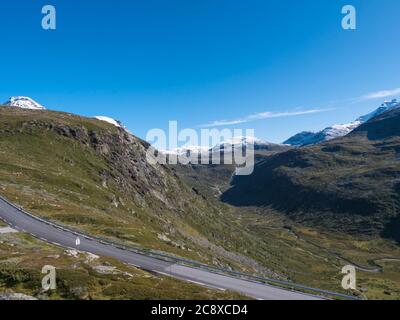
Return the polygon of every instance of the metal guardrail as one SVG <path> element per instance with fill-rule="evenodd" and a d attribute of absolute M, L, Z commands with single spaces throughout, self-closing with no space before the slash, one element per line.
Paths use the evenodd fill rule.
<path fill-rule="evenodd" d="M 287 281 L 263 277 L 239 272 L 223 268 L 218 268 L 192 260 L 174 256 L 172 255 L 146 248 L 132 245 L 126 246 L 125 244 L 119 243 L 113 240 L 95 236 L 88 235 L 71 227 L 67 227 L 32 214 L 26 211 L 21 207 L 11 202 L 7 199 L 0 195 L 0 199 L 21 212 L 39 221 L 88 240 L 97 241 L 103 244 L 108 245 L 124 250 L 169 262 L 204 270 L 218 274 L 249 280 L 254 282 L 273 285 L 294 291 L 310 292 L 318 295 L 351 300 L 362 300 L 361 298 L 326 290 L 319 289 Z"/>

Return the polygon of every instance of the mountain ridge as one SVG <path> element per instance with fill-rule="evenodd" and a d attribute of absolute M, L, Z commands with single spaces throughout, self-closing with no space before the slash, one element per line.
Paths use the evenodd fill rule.
<path fill-rule="evenodd" d="M 296 134 L 283 142 L 284 144 L 288 144 L 294 146 L 303 146 L 315 144 L 334 139 L 344 136 L 348 134 L 362 124 L 379 115 L 387 111 L 395 108 L 400 107 L 400 103 L 395 99 L 389 101 L 385 101 L 382 105 L 373 111 L 365 115 L 359 117 L 351 123 L 345 124 L 338 124 L 330 126 L 322 130 L 317 132 L 305 131 Z"/>
<path fill-rule="evenodd" d="M 272 207 L 284 213 L 292 219 L 309 225 L 366 236 L 376 236 L 380 234 L 390 238 L 400 239 L 399 234 L 391 227 L 400 223 L 400 167 L 398 162 L 400 153 L 400 107 L 385 112 L 365 123 L 346 136 L 319 144 L 290 150 L 270 157 L 256 164 L 253 174 L 249 176 L 234 176 L 230 188 L 220 197 L 223 201 L 238 206 Z"/>
<path fill-rule="evenodd" d="M 232 221 L 229 211 L 221 215 L 221 208 L 206 201 L 204 197 L 178 177 L 170 166 L 146 162 L 146 152 L 150 145 L 121 128 L 104 121 L 57 111 L 0 107 L 0 163 L 0 191 L 5 197 L 38 215 L 61 224 L 65 224 L 86 233 L 145 247 L 220 266 L 234 267 L 240 270 L 267 270 L 246 254 L 246 248 L 251 247 L 257 252 L 253 236 Z M 229 250 L 234 242 L 236 250 Z"/>

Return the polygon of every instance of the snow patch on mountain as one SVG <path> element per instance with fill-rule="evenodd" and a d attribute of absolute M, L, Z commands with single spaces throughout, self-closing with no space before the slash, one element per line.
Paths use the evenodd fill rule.
<path fill-rule="evenodd" d="M 322 130 L 317 132 L 313 132 L 307 131 L 301 132 L 284 141 L 284 144 L 295 146 L 302 146 L 316 144 L 322 142 L 331 140 L 340 137 L 344 136 L 348 134 L 360 125 L 381 114 L 384 112 L 391 110 L 395 108 L 400 107 L 400 103 L 395 99 L 389 101 L 385 101 L 381 106 L 372 112 L 360 117 L 354 121 L 350 123 L 346 124 L 339 124 L 333 125 Z"/>
<path fill-rule="evenodd" d="M 206 153 L 208 152 L 210 148 L 205 146 L 187 145 L 181 147 L 172 149 L 173 150 L 162 150 L 162 152 L 166 154 L 183 155 L 190 155 L 188 156 L 201 155 L 202 153 Z"/>
<path fill-rule="evenodd" d="M 111 124 L 117 127 L 122 127 L 121 122 L 109 117 L 105 116 L 95 116 L 94 118 L 98 120 L 100 120 Z"/>
<path fill-rule="evenodd" d="M 46 108 L 32 99 L 28 97 L 22 96 L 13 96 L 15 97 L 10 97 L 4 104 L 5 106 L 22 108 L 23 109 L 41 110 L 45 110 Z"/>
<path fill-rule="evenodd" d="M 251 145 L 256 149 L 264 147 L 271 146 L 272 144 L 264 140 L 251 136 L 237 136 L 227 140 L 216 144 L 212 149 L 214 152 L 223 150 L 228 151 L 234 149 L 245 147 L 249 145 Z"/>
<path fill-rule="evenodd" d="M 348 134 L 362 123 L 361 121 L 355 121 L 347 124 L 343 124 L 333 125 L 330 127 L 326 128 L 322 130 L 321 135 L 324 139 L 325 140 L 331 140 Z"/>
<path fill-rule="evenodd" d="M 251 145 L 255 150 L 260 149 L 265 149 L 271 146 L 275 146 L 275 144 L 266 141 L 252 136 L 235 136 L 235 137 L 222 141 L 210 147 L 208 146 L 189 145 L 185 145 L 181 147 L 168 150 L 160 150 L 165 154 L 183 155 L 192 156 L 200 155 L 204 153 L 225 151 L 226 152 L 230 152 L 236 149 L 239 149 Z"/>
<path fill-rule="evenodd" d="M 360 117 L 356 120 L 363 122 L 362 123 L 366 122 L 375 117 L 387 111 L 400 107 L 400 102 L 396 99 L 394 99 L 390 101 L 385 101 L 381 106 L 372 112 Z"/>

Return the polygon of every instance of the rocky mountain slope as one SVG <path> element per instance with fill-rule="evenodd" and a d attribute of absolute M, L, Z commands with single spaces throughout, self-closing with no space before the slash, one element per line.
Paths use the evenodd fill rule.
<path fill-rule="evenodd" d="M 60 112 L 4 107 L 0 107 L 0 193 L 34 213 L 92 234 L 186 257 L 214 264 L 254 270 L 258 264 L 244 254 L 248 248 L 256 246 L 256 240 L 236 223 L 232 223 L 229 213 L 222 215 L 219 208 L 206 201 L 203 196 L 183 182 L 169 166 L 148 163 L 145 156 L 148 144 L 123 129 L 105 121 Z"/>
<path fill-rule="evenodd" d="M 179 165 L 173 168 L 181 178 L 196 190 L 200 191 L 202 194 L 212 198 L 219 197 L 229 186 L 230 181 L 235 172 L 236 167 L 232 151 L 237 150 L 244 151 L 248 147 L 247 143 L 230 144 L 224 143 L 222 145 L 217 145 L 209 151 L 209 163 L 201 164 L 200 157 L 198 154 L 194 153 L 192 159 L 197 160 L 196 164 L 193 162 L 186 165 Z M 275 154 L 292 149 L 290 146 L 264 142 L 266 143 L 256 143 L 251 147 L 254 151 L 254 162 L 256 163 L 263 160 L 268 157 Z M 222 164 L 212 164 L 212 159 L 217 153 Z M 229 163 L 225 163 L 225 159 L 228 159 Z M 228 152 L 228 157 L 225 156 L 225 152 Z"/>
<path fill-rule="evenodd" d="M 266 159 L 257 164 L 253 174 L 249 176 L 238 176 L 233 179 L 231 188 L 221 196 L 224 201 L 239 206 L 248 206 L 271 207 L 286 213 L 289 217 L 297 221 L 315 226 L 361 235 L 381 235 L 399 240 L 400 206 L 400 108 L 395 108 L 381 114 L 361 125 L 347 136 L 317 145 L 289 150 Z"/>
<path fill-rule="evenodd" d="M 290 280 L 329 290 L 342 291 L 340 270 L 344 262 L 351 261 L 367 266 L 371 260 L 399 257 L 398 247 L 385 240 L 363 240 L 334 232 L 322 232 L 294 222 L 275 210 L 239 208 L 219 202 L 217 196 L 227 188 L 234 168 L 229 165 L 152 166 L 144 160 L 147 143 L 133 136 L 123 128 L 109 122 L 60 112 L 4 107 L 0 107 L 0 194 L 38 215 L 79 230 L 129 245 L 141 246 L 218 266 Z M 30 280 L 25 282 L 25 277 L 36 277 L 38 267 L 45 261 L 61 269 L 60 277 L 65 285 L 62 297 L 86 297 L 157 298 L 207 297 L 211 299 L 235 297 L 228 293 L 218 294 L 208 290 L 200 291 L 196 286 L 173 284 L 168 280 L 155 277 L 111 261 L 95 260 L 101 264 L 87 264 L 84 256 L 72 259 L 59 252 L 44 252 L 42 246 L 53 247 L 36 240 L 33 248 L 13 244 L 8 237 L 1 246 L 4 236 L 20 237 L 29 240 L 29 234 L 1 234 L 0 253 L 7 262 L 0 272 L 0 292 L 4 289 L 36 296 L 30 289 Z M 389 291 L 392 298 L 400 296 L 400 285 L 396 277 L 397 263 L 385 260 L 382 273 L 358 273 L 360 286 L 368 286 L 368 297 L 386 297 Z M 256 150 L 256 159 L 262 163 L 279 156 L 278 152 L 287 151 L 291 147 L 281 146 L 276 150 Z M 108 276 L 97 273 L 110 270 L 115 266 L 118 271 L 133 273 L 134 278 Z M 8 284 L 9 279 L 18 279 Z"/>

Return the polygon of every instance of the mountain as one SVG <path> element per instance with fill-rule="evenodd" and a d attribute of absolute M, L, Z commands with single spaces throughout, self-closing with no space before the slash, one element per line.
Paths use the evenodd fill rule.
<path fill-rule="evenodd" d="M 354 130 L 354 134 L 362 134 L 366 135 L 369 140 L 378 140 L 387 139 L 400 136 L 400 112 L 399 103 L 388 111 L 381 112 L 377 115 L 371 117 L 369 121 L 361 125 Z M 399 148 L 394 150 L 396 153 L 400 152 Z"/>
<path fill-rule="evenodd" d="M 209 147 L 200 146 L 192 145 L 187 145 L 171 150 L 161 150 L 163 153 L 168 154 L 182 155 L 191 156 L 195 156 L 203 154 L 201 153 L 206 153 L 209 151 Z"/>
<path fill-rule="evenodd" d="M 257 138 L 251 137 L 238 136 L 223 142 L 216 144 L 213 148 L 201 151 L 209 153 L 209 162 L 204 164 L 200 160 L 199 153 L 192 153 L 193 159 L 198 161 L 192 161 L 186 165 L 177 165 L 174 169 L 177 173 L 185 182 L 203 195 L 214 200 L 220 196 L 229 186 L 230 181 L 236 169 L 236 166 L 233 157 L 226 157 L 225 152 L 242 151 L 251 144 L 254 149 L 254 161 L 258 162 L 277 153 L 286 151 L 292 148 L 291 146 L 271 143 Z M 212 158 L 218 154 L 221 164 L 212 164 Z M 224 162 L 227 158 L 228 162 Z"/>
<path fill-rule="evenodd" d="M 293 136 L 283 143 L 294 146 L 302 146 L 316 144 L 324 141 L 328 141 L 339 137 L 347 135 L 349 133 L 362 123 L 358 121 L 353 122 L 348 124 L 334 125 L 326 128 L 318 132 L 313 132 L 305 131 L 297 134 Z"/>
<path fill-rule="evenodd" d="M 317 132 L 312 132 L 306 131 L 299 133 L 284 141 L 284 144 L 295 146 L 302 146 L 316 144 L 324 141 L 328 141 L 340 137 L 344 136 L 348 134 L 353 130 L 362 124 L 379 115 L 387 111 L 400 106 L 400 104 L 395 98 L 391 101 L 386 101 L 378 108 L 372 112 L 358 118 L 354 121 L 350 123 L 346 124 L 333 125 L 322 130 Z"/>
<path fill-rule="evenodd" d="M 45 110 L 45 107 L 28 97 L 20 96 L 16 96 L 14 97 L 10 97 L 3 105 L 11 107 L 18 107 L 24 109 L 26 109 Z"/>
<path fill-rule="evenodd" d="M 212 164 L 212 159 L 219 155 L 220 161 L 225 161 L 225 159 L 231 159 L 227 161 L 234 163 L 233 152 L 236 151 L 243 151 L 251 145 L 254 150 L 256 160 L 272 153 L 281 152 L 281 151 L 290 149 L 291 146 L 271 143 L 254 137 L 246 136 L 237 136 L 215 144 L 212 148 L 202 146 L 188 145 L 171 150 L 161 150 L 161 152 L 167 155 L 172 155 L 185 156 L 189 158 L 191 163 L 200 164 L 201 162 L 201 156 L 208 154 L 209 160 L 210 162 L 202 165 Z M 229 176 L 231 170 L 234 170 L 235 166 L 229 165 Z M 224 157 L 227 151 L 232 157 Z"/>
<path fill-rule="evenodd" d="M 278 145 L 250 136 L 237 136 L 222 142 L 218 143 L 210 150 L 211 152 L 226 151 L 231 151 L 240 148 L 246 147 L 250 145 L 256 150 L 263 150 L 272 149 Z"/>
<path fill-rule="evenodd" d="M 293 220 L 318 227 L 365 236 L 375 236 L 379 235 L 400 240 L 398 229 L 400 225 L 400 108 L 392 108 L 373 117 L 344 137 L 307 147 L 294 149 L 274 155 L 256 164 L 253 174 L 249 176 L 234 176 L 231 186 L 221 197 L 223 201 L 239 206 L 271 207 L 284 213 Z"/>
<path fill-rule="evenodd" d="M 154 250 L 225 268 L 265 275 L 271 278 L 284 279 L 330 290 L 341 290 L 337 271 L 344 263 L 337 257 L 337 251 L 346 250 L 345 259 L 363 264 L 380 256 L 397 257 L 397 251 L 383 241 L 365 242 L 336 233 L 331 234 L 292 223 L 284 216 L 258 207 L 254 210 L 220 203 L 219 196 L 227 188 L 234 169 L 232 165 L 152 165 L 145 160 L 149 144 L 113 123 L 62 112 L 4 107 L 0 107 L 0 194 L 36 215 L 80 231 L 127 245 Z M 387 205 L 398 188 L 398 180 L 386 181 L 395 171 L 398 162 L 394 161 L 400 147 L 392 133 L 397 131 L 395 120 L 385 114 L 385 124 L 367 122 L 371 127 L 361 126 L 343 139 L 349 143 L 336 146 L 337 140 L 329 141 L 321 152 L 321 145 L 297 149 L 282 145 L 271 145 L 275 150 L 256 150 L 256 174 L 267 163 L 286 162 L 287 176 L 279 177 L 268 184 L 272 190 L 261 194 L 259 199 L 281 210 L 291 219 L 320 227 L 322 223 L 334 229 L 365 233 L 380 229 L 387 236 L 396 234 L 399 224 L 386 222 L 396 215 L 397 206 Z M 32 283 L 40 283 L 40 262 L 45 260 L 56 266 L 66 291 L 97 293 L 89 298 L 99 298 L 99 288 L 107 290 L 107 297 L 137 298 L 136 293 L 140 291 L 139 297 L 176 298 L 180 295 L 165 296 L 160 290 L 179 291 L 189 290 L 181 282 L 171 288 L 166 278 L 156 282 L 157 275 L 145 275 L 146 281 L 126 266 L 116 264 L 117 269 L 135 275 L 125 278 L 113 273 L 108 275 L 97 273 L 80 261 L 86 260 L 84 253 L 67 261 L 64 250 L 18 234 L 2 236 L 7 240 L 0 247 L 0 254 L 7 263 L 0 269 L 0 283 L 12 278 L 13 288 L 24 289 Z M 385 206 L 391 208 L 385 215 L 380 211 L 375 214 L 355 208 L 356 219 L 346 211 L 338 215 L 336 211 L 322 211 L 323 203 L 315 200 L 316 208 L 301 207 L 302 194 L 306 204 L 314 203 L 308 199 L 319 200 L 314 195 L 321 191 L 329 191 L 327 204 L 343 206 L 342 195 L 333 193 L 332 188 L 354 187 L 348 182 L 360 187 L 361 192 L 354 192 L 355 199 L 377 194 L 375 198 L 359 201 L 365 208 Z M 368 278 L 369 292 L 389 290 L 393 273 L 387 273 L 385 268 L 374 285 L 374 278 Z M 261 182 L 257 177 L 250 187 L 239 193 L 232 203 L 242 200 L 257 200 L 245 198 L 257 193 L 253 189 Z M 363 175 L 362 163 L 375 169 L 360 178 L 351 175 Z M 112 267 L 117 261 L 100 258 L 99 263 Z M 189 298 L 197 297 L 198 289 L 194 288 L 186 293 Z M 234 183 L 228 192 L 239 190 L 238 179 L 234 177 Z M 285 188 L 285 184 L 293 178 L 295 188 Z M 292 206 L 299 204 L 300 211 L 284 209 Z M 334 175 L 343 177 L 343 181 L 336 182 Z M 323 249 L 311 243 L 322 244 Z M 361 186 L 359 180 L 368 182 Z M 389 284 L 382 287 L 382 280 Z M 21 271 L 25 276 L 20 281 Z M 19 258 L 12 261 L 8 257 Z M 25 281 L 26 276 L 33 281 Z"/>
<path fill-rule="evenodd" d="M 264 269 L 253 259 L 261 249 L 256 244 L 260 242 L 242 226 L 232 222 L 234 218 L 230 212 L 221 213 L 222 207 L 210 203 L 204 196 L 187 184 L 177 175 L 172 166 L 149 163 L 146 158 L 149 144 L 120 127 L 106 121 L 66 113 L 47 110 L 32 110 L 0 105 L 0 194 L 34 214 L 84 232 L 129 245 L 140 246 L 223 267 L 254 272 Z M 250 247 L 252 257 L 247 254 Z"/>
<path fill-rule="evenodd" d="M 307 131 L 303 131 L 301 132 L 296 134 L 283 142 L 285 144 L 293 146 L 300 146 L 305 145 L 314 144 L 316 132 Z"/>
<path fill-rule="evenodd" d="M 370 113 L 367 114 L 358 118 L 356 121 L 359 121 L 363 123 L 368 121 L 373 118 L 385 112 L 399 107 L 400 106 L 400 102 L 397 101 L 397 99 L 394 99 L 390 101 L 385 101 L 380 107 Z"/>
<path fill-rule="evenodd" d="M 161 151 L 167 154 L 173 154 L 193 156 L 197 156 L 207 152 L 211 154 L 217 152 L 222 152 L 226 151 L 231 152 L 238 149 L 247 147 L 250 145 L 256 150 L 260 151 L 265 150 L 271 151 L 278 150 L 288 147 L 278 144 L 271 143 L 264 140 L 259 139 L 255 137 L 247 136 L 237 136 L 230 139 L 220 142 L 216 144 L 211 148 L 204 146 L 188 145 L 172 150 L 163 150 Z"/>

